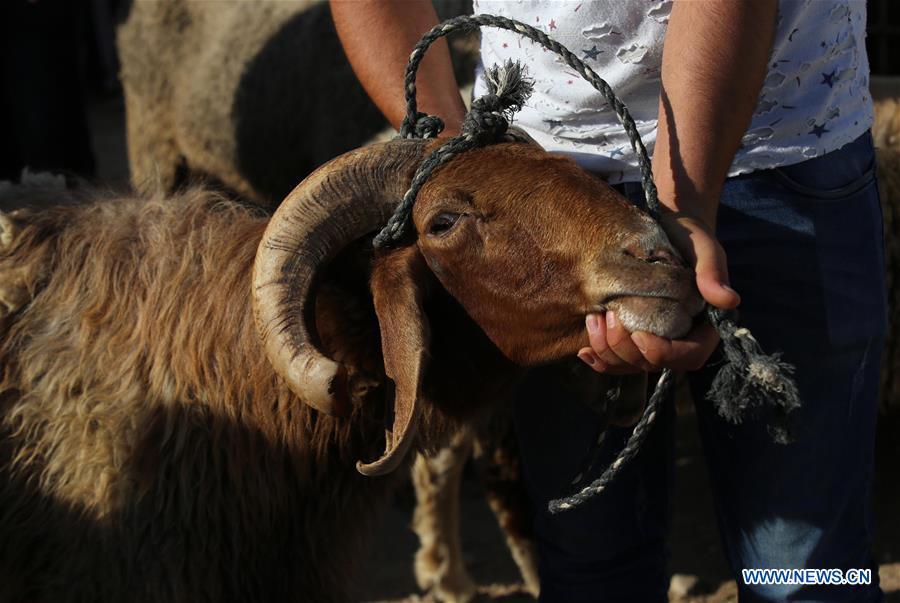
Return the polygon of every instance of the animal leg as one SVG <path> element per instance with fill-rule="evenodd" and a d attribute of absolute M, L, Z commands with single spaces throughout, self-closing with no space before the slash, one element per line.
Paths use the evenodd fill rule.
<path fill-rule="evenodd" d="M 0 320 L 13 313 L 28 302 L 29 293 L 25 283 L 21 268 L 6 265 L 2 260 L 5 255 L 11 252 L 16 234 L 16 225 L 9 215 L 0 210 Z"/>
<path fill-rule="evenodd" d="M 495 416 L 485 429 L 480 430 L 474 444 L 474 457 L 484 485 L 489 506 L 495 515 L 513 559 L 520 571 L 526 590 L 536 598 L 539 593 L 539 584 L 537 556 L 533 538 L 532 519 L 533 512 L 528 494 L 522 481 L 517 445 L 511 422 Z"/>
<path fill-rule="evenodd" d="M 467 429 L 455 435 L 449 445 L 432 457 L 418 456 L 413 466 L 412 475 L 417 501 L 413 519 L 413 528 L 420 540 L 420 546 L 415 557 L 415 575 L 420 588 L 430 591 L 436 599 L 450 603 L 465 603 L 472 600 L 477 592 L 475 584 L 465 569 L 460 541 L 459 514 L 460 487 L 464 466 L 472 451 L 473 433 Z"/>
<path fill-rule="evenodd" d="M 174 137 L 172 121 L 157 108 L 144 106 L 150 104 L 140 93 L 129 91 L 130 87 L 126 81 L 123 85 L 126 104 L 126 131 L 128 158 L 131 183 L 136 190 L 146 194 L 150 194 L 157 191 L 171 192 L 177 187 L 179 170 L 185 161 Z"/>

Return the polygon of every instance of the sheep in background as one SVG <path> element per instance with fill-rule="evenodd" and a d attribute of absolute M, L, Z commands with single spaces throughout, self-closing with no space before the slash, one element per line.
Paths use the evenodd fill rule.
<path fill-rule="evenodd" d="M 900 149 L 900 100 L 893 98 L 884 98 L 874 102 L 875 115 L 875 119 L 872 130 L 874 142 L 877 149 Z"/>
<path fill-rule="evenodd" d="M 393 210 L 433 141 L 396 141 L 347 153 L 316 171 L 292 192 L 273 217 L 199 190 L 171 198 L 80 200 L 64 193 L 9 187 L 0 200 L 0 286 L 5 302 L 0 339 L 0 595 L 15 601 L 223 601 L 346 600 L 364 538 L 411 447 L 434 451 L 491 405 L 505 400 L 525 367 L 570 357 L 584 344 L 583 316 L 603 302 L 637 321 L 627 326 L 670 336 L 683 335 L 702 306 L 689 270 L 677 263 L 669 243 L 658 224 L 573 163 L 521 142 L 500 144 L 464 153 L 438 171 L 421 191 L 413 213 L 415 235 L 409 244 L 373 256 L 367 241 Z M 34 201 L 54 206 L 27 210 Z"/>
<path fill-rule="evenodd" d="M 139 190 L 172 190 L 189 174 L 204 174 L 262 206 L 275 206 L 306 174 L 335 156 L 364 144 L 389 126 L 356 79 L 336 35 L 327 2 L 317 0 L 222 2 L 158 2 L 137 0 L 117 34 L 126 111 L 127 141 L 132 184 Z M 452 43 L 460 83 L 471 82 L 478 49 L 471 36 Z M 436 0 L 437 11 L 444 17 L 471 12 L 470 0 Z"/>
<path fill-rule="evenodd" d="M 884 223 L 886 280 L 888 299 L 888 308 L 895 309 L 900 307 L 900 281 L 897 276 L 900 269 L 900 187 L 900 102 L 896 97 L 876 100 L 873 133 L 876 146 L 876 160 Z M 885 411 L 900 411 L 900 337 L 896 336 L 897 322 L 894 318 L 887 336 L 882 360 L 881 405 Z"/>

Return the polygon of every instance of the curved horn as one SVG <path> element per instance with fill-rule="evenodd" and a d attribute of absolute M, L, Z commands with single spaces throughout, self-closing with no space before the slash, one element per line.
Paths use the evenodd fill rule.
<path fill-rule="evenodd" d="M 397 140 L 351 151 L 320 167 L 296 187 L 283 202 L 270 221 L 258 248 L 253 271 L 253 298 L 255 321 L 269 361 L 295 394 L 316 409 L 329 414 L 343 414 L 349 411 L 350 403 L 346 368 L 327 357 L 318 349 L 310 324 L 313 320 L 310 296 L 318 270 L 349 243 L 383 226 L 406 191 L 416 168 L 424 157 L 426 140 Z"/>

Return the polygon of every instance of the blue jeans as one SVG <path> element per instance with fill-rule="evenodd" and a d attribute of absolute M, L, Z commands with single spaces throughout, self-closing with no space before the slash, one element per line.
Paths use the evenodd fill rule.
<path fill-rule="evenodd" d="M 728 179 L 722 196 L 716 232 L 727 253 L 732 286 L 742 295 L 741 323 L 750 328 L 767 352 L 780 351 L 794 367 L 804 406 L 793 415 L 795 443 L 780 446 L 771 440 L 764 415 L 734 427 L 722 420 L 704 398 L 717 363 L 690 376 L 724 549 L 739 586 L 741 601 L 879 601 L 882 597 L 870 551 L 873 531 L 871 509 L 874 434 L 880 357 L 886 326 L 882 225 L 871 136 L 867 134 L 839 150 L 799 164 Z M 666 539 L 670 521 L 673 468 L 674 414 L 671 403 L 637 458 L 601 496 L 582 508 L 556 515 L 546 513 L 546 501 L 568 491 L 568 484 L 598 433 L 594 412 L 559 395 L 560 389 L 539 370 L 532 373 L 518 395 L 515 417 L 526 481 L 536 507 L 535 529 L 539 553 L 543 601 L 665 601 L 668 584 Z M 743 585 L 741 568 L 868 568 L 874 568 L 871 587 Z M 623 444 L 631 430 L 612 428 L 605 442 L 607 464 Z M 621 188 L 633 200 L 643 197 L 639 185 L 630 182 Z"/>

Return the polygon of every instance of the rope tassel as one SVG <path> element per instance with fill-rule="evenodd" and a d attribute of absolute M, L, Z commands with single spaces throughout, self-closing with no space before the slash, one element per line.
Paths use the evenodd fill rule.
<path fill-rule="evenodd" d="M 433 172 L 460 152 L 499 141 L 507 131 L 513 114 L 521 109 L 533 90 L 533 82 L 525 76 L 525 71 L 519 62 L 508 61 L 502 65 L 495 65 L 485 71 L 485 76 L 488 93 L 474 101 L 462 124 L 462 133 L 431 153 L 416 170 L 409 189 L 384 228 L 374 239 L 373 246 L 378 249 L 399 243 L 410 230 L 412 207 L 421 188 Z M 436 137 L 443 129 L 444 125 L 440 118 L 417 112 L 413 109 L 402 124 L 400 137 L 407 138 L 414 137 L 429 138 Z"/>
<path fill-rule="evenodd" d="M 740 424 L 749 411 L 772 405 L 777 414 L 769 429 L 775 442 L 785 444 L 792 440 L 787 416 L 800 405 L 799 393 L 792 377 L 795 368 L 781 360 L 778 354 L 768 355 L 764 353 L 759 344 L 748 329 L 737 326 L 734 320 L 734 312 L 725 311 L 710 307 L 708 313 L 710 321 L 716 329 L 722 341 L 726 362 L 715 376 L 707 397 L 715 406 L 719 415 L 732 424 Z"/>
<path fill-rule="evenodd" d="M 465 118 L 462 128 L 463 134 L 470 134 L 477 138 L 485 137 L 493 141 L 505 134 L 515 112 L 519 111 L 533 92 L 533 81 L 525 77 L 525 69 L 520 63 L 508 60 L 502 65 L 495 65 L 485 70 L 484 77 L 488 92 L 472 102 L 472 107 Z"/>

